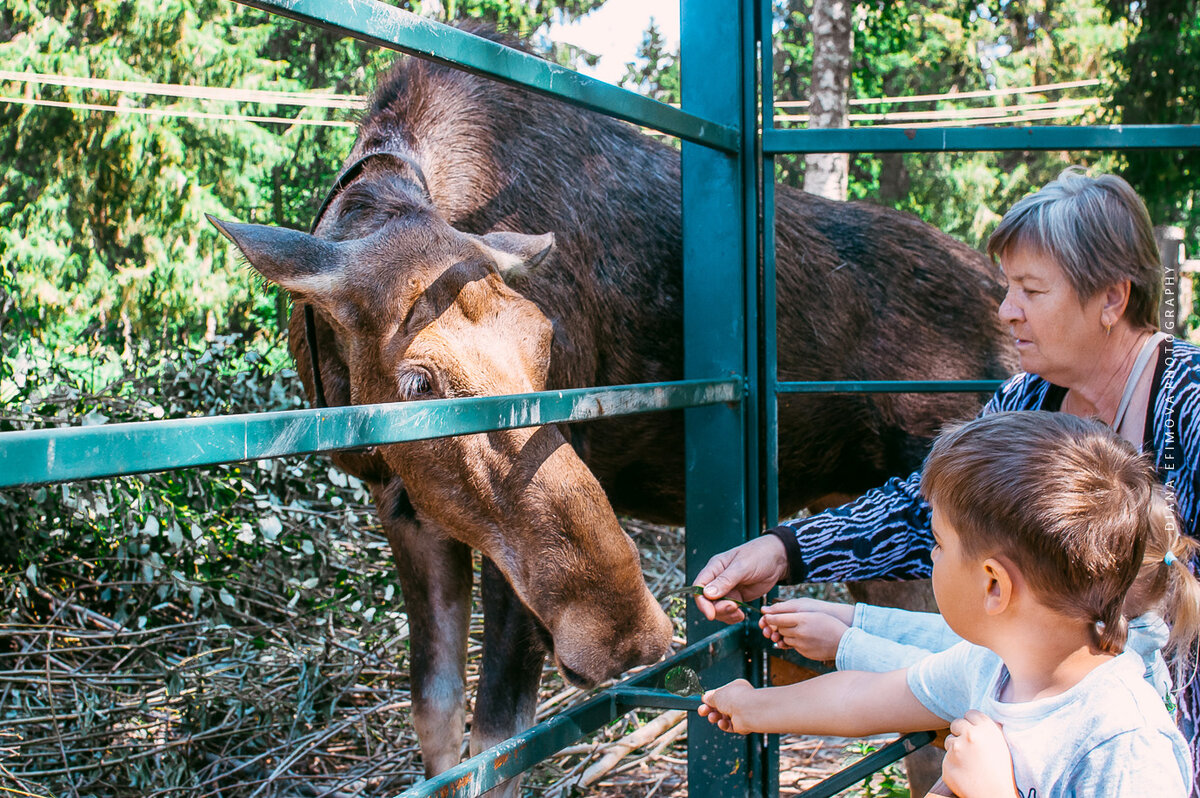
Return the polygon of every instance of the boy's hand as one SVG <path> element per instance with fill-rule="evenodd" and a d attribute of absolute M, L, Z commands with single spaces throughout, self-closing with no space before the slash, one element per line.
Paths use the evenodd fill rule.
<path fill-rule="evenodd" d="M 747 734 L 752 732 L 749 706 L 756 690 L 746 679 L 738 679 L 714 690 L 703 693 L 702 703 L 698 711 L 702 717 L 707 717 L 710 723 L 716 724 L 721 730 L 738 734 Z"/>
<path fill-rule="evenodd" d="M 946 756 L 943 763 L 943 778 L 947 786 L 960 798 L 1012 798 L 1019 795 L 1015 786 L 1011 754 L 1000 726 L 990 718 L 977 710 L 971 710 L 962 718 L 955 720 L 950 727 L 950 734 L 946 740 Z"/>
<path fill-rule="evenodd" d="M 840 641 L 853 619 L 854 609 L 852 605 L 837 604 L 809 599 L 797 599 L 774 604 L 763 608 L 763 617 L 758 621 L 764 635 L 777 645 L 789 647 L 812 659 L 830 661 L 835 659 Z"/>

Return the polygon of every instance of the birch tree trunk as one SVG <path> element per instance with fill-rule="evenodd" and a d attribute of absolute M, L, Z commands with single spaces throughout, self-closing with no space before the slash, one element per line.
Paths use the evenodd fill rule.
<path fill-rule="evenodd" d="M 853 41 L 852 20 L 853 0 L 813 0 L 812 15 L 813 59 L 811 85 L 811 99 L 808 124 L 810 128 L 843 128 L 848 126 L 848 92 Z M 847 195 L 848 167 L 848 154 L 844 153 L 806 155 L 804 190 L 832 199 L 845 200 Z"/>

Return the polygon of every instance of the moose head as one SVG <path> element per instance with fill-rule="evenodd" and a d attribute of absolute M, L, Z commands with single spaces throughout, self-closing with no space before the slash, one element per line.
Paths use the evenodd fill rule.
<path fill-rule="evenodd" d="M 337 354 L 348 368 L 350 402 L 360 404 L 526 393 L 546 389 L 554 335 L 553 324 L 533 302 L 508 286 L 504 276 L 545 267 L 552 260 L 553 236 L 499 233 L 477 236 L 455 230 L 413 185 L 385 179 L 355 182 L 342 191 L 314 235 L 268 226 L 209 220 L 238 247 L 255 271 L 323 314 L 335 330 Z M 416 510 L 452 536 L 491 558 L 552 639 L 556 664 L 569 681 L 586 686 L 661 657 L 669 645 L 671 625 L 643 581 L 636 547 L 621 528 L 601 486 L 555 425 L 384 445 L 377 452 L 402 481 Z"/>

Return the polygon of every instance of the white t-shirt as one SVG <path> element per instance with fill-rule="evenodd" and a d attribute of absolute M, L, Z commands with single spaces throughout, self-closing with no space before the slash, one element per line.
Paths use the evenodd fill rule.
<path fill-rule="evenodd" d="M 964 642 L 926 658 L 907 669 L 907 682 L 914 695 L 926 708 L 948 722 L 961 717 L 969 710 L 977 709 L 1001 725 L 1013 757 L 1015 781 L 1022 798 L 1187 798 L 1191 782 L 1191 766 L 1187 747 L 1154 689 L 1143 678 L 1144 664 L 1138 655 L 1130 650 L 1095 668 L 1076 685 L 1057 696 L 1013 704 L 997 699 L 1010 675 L 999 656 L 985 648 Z"/>
<path fill-rule="evenodd" d="M 934 652 L 945 650 L 963 641 L 949 627 L 939 613 L 917 612 L 860 603 L 855 604 L 852 625 L 840 639 L 835 662 L 837 670 L 885 672 L 909 667 Z M 1172 708 L 1174 704 L 1170 672 L 1161 653 L 1169 638 L 1170 631 L 1166 623 L 1155 613 L 1149 612 L 1129 620 L 1126 646 L 1141 656 L 1145 665 L 1144 678 Z"/>

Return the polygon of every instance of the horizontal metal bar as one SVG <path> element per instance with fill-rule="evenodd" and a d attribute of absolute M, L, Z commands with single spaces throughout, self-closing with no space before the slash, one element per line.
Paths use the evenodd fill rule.
<path fill-rule="evenodd" d="M 721 125 L 533 56 L 375 0 L 237 0 L 243 4 L 446 65 L 516 85 L 592 110 L 729 153 L 738 153 L 740 137 L 736 129 Z"/>
<path fill-rule="evenodd" d="M 409 441 L 739 401 L 743 390 L 741 378 L 576 389 L 509 396 L 469 398 L 368 405 L 0 433 L 0 487 L 115 476 Z"/>
<path fill-rule="evenodd" d="M 880 128 L 866 127 L 835 129 L 771 129 L 763 131 L 763 152 L 768 155 L 791 153 L 999 151 L 1066 150 L 1100 150 L 1200 148 L 1200 125 L 1117 125 L 1109 126 L 951 127 L 923 128 Z"/>
<path fill-rule="evenodd" d="M 799 798 L 829 798 L 862 781 L 888 765 L 935 740 L 936 734 L 930 731 L 921 731 L 905 735 L 868 755 L 854 764 L 838 772 L 799 794 Z"/>
<path fill-rule="evenodd" d="M 701 696 L 697 695 L 688 696 L 675 694 L 663 689 L 641 688 L 622 686 L 609 689 L 618 707 L 633 708 L 650 708 L 693 711 L 697 710 L 701 703 Z"/>
<path fill-rule="evenodd" d="M 914 393 L 995 392 L 1004 382 L 999 380 L 867 381 L 839 381 L 779 382 L 776 386 L 776 393 Z"/>
<path fill-rule="evenodd" d="M 401 794 L 402 798 L 471 798 L 521 773 L 559 750 L 573 743 L 628 711 L 629 707 L 616 701 L 613 691 L 660 683 L 668 670 L 685 664 L 699 671 L 724 658 L 740 654 L 748 628 L 741 624 L 728 627 L 687 647 L 669 659 L 626 680 L 579 705 L 561 713 L 489 749 L 435 777 L 412 787 Z"/>

